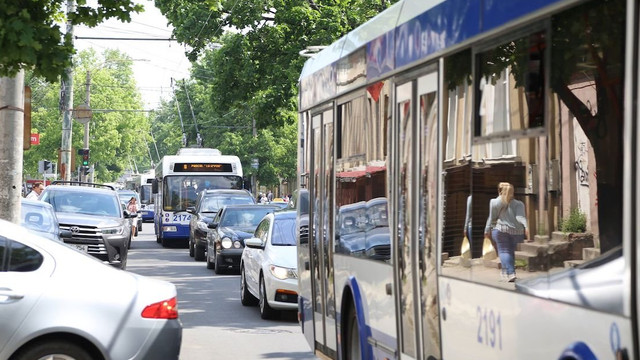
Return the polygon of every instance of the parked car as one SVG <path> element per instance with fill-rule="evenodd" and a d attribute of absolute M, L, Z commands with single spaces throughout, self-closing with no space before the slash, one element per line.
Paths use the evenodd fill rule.
<path fill-rule="evenodd" d="M 0 220 L 0 255 L 0 291 L 0 359 L 30 360 L 39 359 L 178 359 L 181 344 L 182 326 L 178 318 L 176 286 L 168 282 L 149 278 L 105 266 L 94 258 L 55 241 L 49 241 L 15 224 Z"/>
<path fill-rule="evenodd" d="M 135 197 L 138 205 L 138 210 L 136 216 L 131 218 L 132 227 L 134 225 L 137 231 L 133 233 L 135 235 L 142 230 L 142 225 L 143 219 L 141 213 L 141 203 L 140 198 L 138 193 L 132 190 L 127 190 L 123 189 L 121 190 L 117 190 L 121 203 L 125 204 L 125 210 L 132 197 Z"/>
<path fill-rule="evenodd" d="M 255 200 L 251 194 L 246 190 L 219 189 L 201 191 L 196 200 L 196 207 L 187 207 L 187 212 L 192 214 L 189 225 L 189 255 L 197 261 L 205 261 L 205 252 L 207 245 L 207 240 L 208 226 L 220 208 L 226 205 L 241 204 L 255 204 Z"/>
<path fill-rule="evenodd" d="M 240 260 L 244 246 L 244 239 L 251 237 L 254 231 L 263 217 L 270 212 L 276 211 L 279 207 L 268 205 L 263 205 L 255 204 L 253 205 L 229 205 L 221 208 L 208 226 L 209 230 L 207 237 L 207 252 L 206 256 L 207 268 L 212 269 L 218 274 L 229 269 L 237 272 L 240 268 Z"/>
<path fill-rule="evenodd" d="M 72 237 L 64 240 L 64 242 L 78 249 L 96 257 L 104 262 L 122 269 L 126 268 L 126 261 L 132 233 L 129 218 L 137 216 L 122 209 L 117 192 L 110 186 L 98 184 L 67 181 L 54 181 L 51 185 L 46 187 L 41 195 L 40 200 L 51 204 L 60 222 L 60 229 L 71 231 Z"/>
<path fill-rule="evenodd" d="M 62 242 L 64 238 L 72 238 L 72 233 L 68 230 L 60 230 L 59 223 L 57 217 L 52 206 L 45 202 L 37 200 L 21 199 L 21 225 L 41 236 L 51 240 Z"/>
<path fill-rule="evenodd" d="M 272 318 L 281 310 L 289 310 L 294 311 L 298 309 L 298 284 L 296 238 L 296 211 L 285 211 L 267 214 L 259 224 L 253 236 L 245 240 L 245 246 L 241 259 L 241 303 L 246 306 L 259 304 L 261 317 L 265 319 Z"/>

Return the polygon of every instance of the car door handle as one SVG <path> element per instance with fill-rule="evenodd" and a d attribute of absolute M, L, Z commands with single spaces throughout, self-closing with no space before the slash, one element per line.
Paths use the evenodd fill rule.
<path fill-rule="evenodd" d="M 16 301 L 21 299 L 25 297 L 23 296 L 25 295 L 17 293 L 11 289 L 7 288 L 0 288 L 0 303 L 8 303 Z"/>

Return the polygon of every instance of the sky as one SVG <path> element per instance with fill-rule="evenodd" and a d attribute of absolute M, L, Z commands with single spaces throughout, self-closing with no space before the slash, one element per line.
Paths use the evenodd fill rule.
<path fill-rule="evenodd" d="M 101 53 L 106 49 L 117 49 L 133 58 L 133 70 L 137 85 L 143 99 L 146 110 L 159 108 L 161 98 L 169 99 L 172 91 L 171 86 L 171 78 L 178 79 L 189 78 L 190 63 L 184 54 L 184 47 L 175 41 L 145 41 L 74 39 L 74 45 L 78 51 L 93 48 L 97 53 Z M 135 2 L 144 5 L 145 11 L 138 14 L 133 13 L 131 23 L 123 23 L 117 20 L 108 20 L 93 28 L 82 26 L 74 26 L 74 36 L 83 37 L 154 38 L 167 39 L 171 37 L 171 29 L 167 20 L 155 6 L 152 0 L 138 0 Z"/>

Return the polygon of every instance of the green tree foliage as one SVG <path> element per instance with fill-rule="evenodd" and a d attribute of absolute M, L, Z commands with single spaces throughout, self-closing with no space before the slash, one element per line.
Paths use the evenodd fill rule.
<path fill-rule="evenodd" d="M 41 76 L 53 83 L 64 69 L 71 65 L 70 60 L 75 51 L 72 45 L 72 39 L 65 35 L 66 30 L 61 29 L 60 23 L 66 20 L 66 0 L 0 0 L 0 68 L 0 76 L 12 77 L 21 69 L 31 69 L 37 76 Z M 84 24 L 91 27 L 109 18 L 116 18 L 120 20 L 130 22 L 130 12 L 139 12 L 143 10 L 142 5 L 135 5 L 132 0 L 97 0 L 97 7 L 88 6 L 86 0 L 76 0 L 76 11 L 68 14 L 68 20 L 75 25 Z"/>
<path fill-rule="evenodd" d="M 262 1 L 209 0 L 196 2 L 187 0 L 156 0 L 155 4 L 174 27 L 174 37 L 189 48 L 187 55 L 194 62 L 190 92 L 200 130 L 206 146 L 218 148 L 223 152 L 240 156 L 246 173 L 252 175 L 251 159 L 258 159 L 261 167 L 255 172 L 261 185 L 276 186 L 280 179 L 294 179 L 296 170 L 297 118 L 296 112 L 297 96 L 297 82 L 305 59 L 299 55 L 300 51 L 311 45 L 328 45 L 385 9 L 398 0 L 381 0 L 373 2 L 368 0 L 272 0 Z M 186 119 L 183 95 L 178 92 L 176 96 L 181 107 L 183 119 Z M 195 135 L 192 127 L 185 127 L 191 145 Z M 251 131 L 254 121 L 257 129 L 255 139 Z M 211 46 L 212 42 L 222 44 L 220 48 Z M 195 102 L 194 94 L 202 91 Z M 241 31 L 224 32 L 229 28 Z"/>
<path fill-rule="evenodd" d="M 91 79 L 90 94 L 91 109 L 113 111 L 94 111 L 90 124 L 90 135 L 91 163 L 95 165 L 97 181 L 113 181 L 135 162 L 141 171 L 150 167 L 150 161 L 145 142 L 151 143 L 149 133 L 150 127 L 148 118 L 145 113 L 119 110 L 142 110 L 142 100 L 133 77 L 132 62 L 126 55 L 114 50 L 106 50 L 102 57 L 91 51 L 83 51 L 75 57 L 74 80 L 75 86 L 74 106 L 85 102 L 85 87 L 88 71 Z M 59 83 L 49 83 L 31 73 L 26 79 L 26 83 L 32 87 L 32 133 L 39 133 L 41 143 L 24 152 L 24 167 L 25 177 L 37 178 L 37 162 L 42 159 L 57 161 L 61 138 L 61 121 L 62 115 L 59 110 Z M 73 149 L 84 148 L 84 125 L 74 121 L 72 140 Z"/>

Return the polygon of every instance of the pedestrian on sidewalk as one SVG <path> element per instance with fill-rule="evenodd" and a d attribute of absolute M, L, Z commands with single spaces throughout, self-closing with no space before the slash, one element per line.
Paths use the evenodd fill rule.
<path fill-rule="evenodd" d="M 25 197 L 27 199 L 38 200 L 40 195 L 44 189 L 44 186 L 42 182 L 35 182 L 33 185 L 31 192 Z"/>

